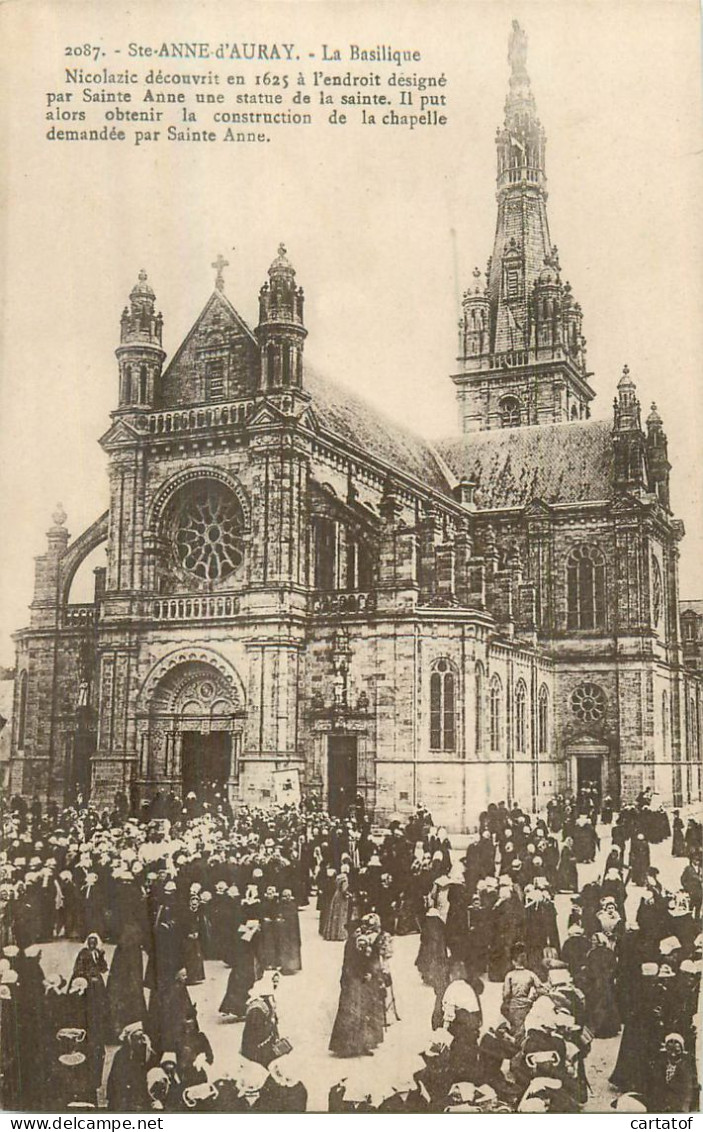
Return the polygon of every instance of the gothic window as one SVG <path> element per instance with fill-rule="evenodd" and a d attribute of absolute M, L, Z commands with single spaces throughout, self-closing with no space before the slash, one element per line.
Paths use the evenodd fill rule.
<path fill-rule="evenodd" d="M 668 695 L 665 689 L 662 694 L 662 752 L 665 758 L 667 757 L 669 745 L 669 710 Z"/>
<path fill-rule="evenodd" d="M 139 395 L 138 399 L 140 404 L 145 404 L 147 400 L 147 393 L 148 381 L 147 366 L 141 365 L 139 373 Z"/>
<path fill-rule="evenodd" d="M 602 721 L 605 713 L 606 699 L 603 689 L 593 682 L 587 681 L 578 686 L 572 693 L 571 702 L 572 709 L 578 720 L 583 723 L 588 724 Z"/>
<path fill-rule="evenodd" d="M 500 404 L 501 427 L 506 428 L 519 426 L 521 423 L 521 406 L 519 400 L 513 396 L 506 396 L 501 399 Z"/>
<path fill-rule="evenodd" d="M 124 367 L 122 378 L 121 394 L 120 399 L 122 403 L 126 403 L 130 401 L 131 397 L 131 389 L 132 373 L 131 366 L 128 365 Z"/>
<path fill-rule="evenodd" d="M 282 385 L 289 385 L 290 383 L 291 366 L 290 347 L 284 344 L 282 348 Z"/>
<path fill-rule="evenodd" d="M 483 669 L 481 664 L 477 664 L 475 674 L 475 741 L 476 751 L 479 752 L 483 749 L 483 730 L 484 726 L 483 721 L 484 704 L 483 699 Z"/>
<path fill-rule="evenodd" d="M 210 400 L 223 400 L 226 394 L 225 383 L 225 360 L 222 358 L 216 358 L 208 362 L 206 374 L 207 384 L 207 398 Z"/>
<path fill-rule="evenodd" d="M 187 573 L 204 582 L 217 583 L 229 577 L 241 564 L 243 557 L 243 537 L 244 519 L 241 506 L 235 494 L 223 484 L 214 480 L 200 480 L 190 485 L 179 493 L 173 509 L 172 531 L 175 555 L 179 564 Z"/>
<path fill-rule="evenodd" d="M 598 548 L 587 544 L 581 544 L 573 548 L 567 560 L 567 625 L 568 629 L 586 630 L 605 627 L 605 568 L 603 556 Z"/>
<path fill-rule="evenodd" d="M 430 678 L 430 749 L 437 751 L 454 751 L 456 746 L 455 699 L 455 677 L 446 660 L 438 660 L 434 666 Z"/>
<path fill-rule="evenodd" d="M 27 672 L 23 670 L 19 680 L 18 705 L 17 749 L 23 750 L 25 743 L 27 704 Z"/>
<path fill-rule="evenodd" d="M 657 626 L 661 620 L 663 604 L 663 588 L 661 568 L 658 559 L 652 555 L 652 617 L 654 626 Z"/>
<path fill-rule="evenodd" d="M 539 693 L 538 704 L 538 752 L 541 754 L 547 754 L 549 749 L 549 693 L 546 686 L 542 685 Z"/>
<path fill-rule="evenodd" d="M 496 752 L 500 751 L 501 745 L 501 733 L 502 691 L 500 681 L 496 675 L 491 679 L 490 690 L 490 748 L 492 752 Z"/>
<path fill-rule="evenodd" d="M 684 639 L 688 641 L 695 641 L 695 626 L 693 618 L 687 618 L 684 624 Z"/>
<path fill-rule="evenodd" d="M 302 385 L 302 354 L 298 349 L 295 354 L 296 383 L 300 386 Z"/>
<path fill-rule="evenodd" d="M 522 680 L 517 683 L 515 694 L 515 748 L 518 753 L 524 753 L 526 749 L 527 722 L 526 717 L 527 693 L 525 683 Z"/>

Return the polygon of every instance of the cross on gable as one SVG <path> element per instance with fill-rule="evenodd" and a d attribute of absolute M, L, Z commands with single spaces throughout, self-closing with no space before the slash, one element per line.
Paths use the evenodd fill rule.
<path fill-rule="evenodd" d="M 224 276 L 223 274 L 224 268 L 229 266 L 229 262 L 219 253 L 215 260 L 211 265 L 216 271 L 215 287 L 221 292 L 224 288 Z"/>

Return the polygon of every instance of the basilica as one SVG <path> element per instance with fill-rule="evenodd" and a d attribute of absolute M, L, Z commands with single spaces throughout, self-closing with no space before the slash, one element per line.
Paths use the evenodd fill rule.
<path fill-rule="evenodd" d="M 80 797 L 103 805 L 123 791 L 134 805 L 161 793 L 220 790 L 233 801 L 265 806 L 304 794 L 338 814 L 360 795 L 377 824 L 425 805 L 450 830 L 472 830 L 486 804 L 503 798 L 533 812 L 551 795 L 591 785 L 618 804 L 650 786 L 664 804 L 683 805 L 701 799 L 701 673 L 683 661 L 677 565 L 684 526 L 672 513 L 666 433 L 656 406 L 643 418 L 632 373 L 624 366 L 609 419 L 595 417 L 579 304 L 563 274 L 546 215 L 545 141 L 526 67 L 526 36 L 514 23 L 504 121 L 497 134 L 497 223 L 491 258 L 463 294 L 455 384 L 461 425 L 456 435 L 432 444 L 401 429 L 306 365 L 304 295 L 285 247 L 280 246 L 259 293 L 259 325 L 250 329 L 226 295 L 222 259 L 217 260 L 215 286 L 187 337 L 169 360 L 162 347 L 162 319 L 148 275 L 141 270 L 120 319 L 112 422 L 100 441 L 109 459 L 109 508 L 74 540 L 58 508 L 37 568 L 29 626 L 17 633 L 9 791 L 68 804 Z M 95 570 L 94 601 L 71 601 L 72 582 L 82 563 L 103 543 L 108 564 Z"/>

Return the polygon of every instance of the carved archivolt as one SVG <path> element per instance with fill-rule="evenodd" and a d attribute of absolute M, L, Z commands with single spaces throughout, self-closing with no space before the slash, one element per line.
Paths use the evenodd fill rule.
<path fill-rule="evenodd" d="M 138 710 L 142 712 L 155 710 L 173 712 L 194 711 L 197 705 L 202 706 L 204 711 L 219 713 L 226 712 L 239 713 L 245 711 L 245 690 L 240 677 L 232 665 L 214 650 L 202 647 L 184 647 L 169 653 L 155 664 L 146 678 L 139 693 Z"/>

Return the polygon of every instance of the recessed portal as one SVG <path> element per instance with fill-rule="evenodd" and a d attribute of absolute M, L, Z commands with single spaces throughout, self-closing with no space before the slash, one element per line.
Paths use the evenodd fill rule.
<path fill-rule="evenodd" d="M 181 741 L 182 771 L 182 789 L 184 798 L 189 792 L 194 792 L 201 801 L 211 801 L 217 793 L 225 797 L 231 770 L 232 748 L 231 734 L 226 731 L 218 731 L 205 734 L 193 731 L 182 732 Z"/>
<path fill-rule="evenodd" d="M 357 789 L 357 736 L 331 735 L 328 740 L 328 809 L 332 816 L 346 816 L 356 797 Z"/>

